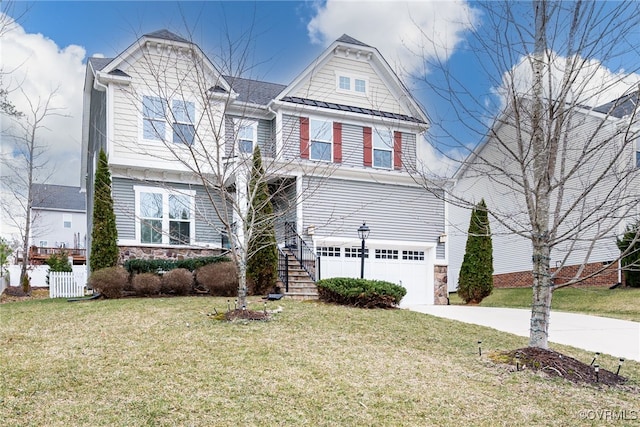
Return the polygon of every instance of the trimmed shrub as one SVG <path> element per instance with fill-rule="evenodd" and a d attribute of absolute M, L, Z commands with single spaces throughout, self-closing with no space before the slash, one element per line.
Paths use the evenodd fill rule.
<path fill-rule="evenodd" d="M 92 272 L 89 278 L 88 283 L 91 288 L 102 295 L 106 298 L 120 298 L 124 287 L 128 280 L 129 275 L 125 269 L 121 267 L 108 267 Z"/>
<path fill-rule="evenodd" d="M 112 182 L 107 157 L 104 151 L 100 150 L 98 163 L 94 182 L 93 217 L 93 226 L 91 232 L 91 247 L 90 268 L 91 272 L 99 270 L 104 268 L 116 266 L 119 259 L 119 249 L 117 245 L 117 234 L 116 219 L 113 207 L 112 188 Z"/>
<path fill-rule="evenodd" d="M 211 295 L 218 296 L 233 296 L 237 295 L 239 282 L 235 266 L 233 262 L 221 262 L 207 265 L 196 269 L 196 284 L 208 290 Z"/>
<path fill-rule="evenodd" d="M 406 294 L 406 289 L 403 287 L 390 282 L 375 280 L 348 278 L 331 278 L 318 281 L 316 285 L 318 289 L 320 299 L 327 302 L 366 308 L 389 308 L 397 306 Z"/>
<path fill-rule="evenodd" d="M 137 295 L 144 296 L 156 295 L 160 293 L 161 285 L 161 280 L 159 276 L 153 273 L 142 273 L 134 276 L 131 283 L 134 291 Z"/>
<path fill-rule="evenodd" d="M 209 264 L 230 261 L 226 256 L 211 256 L 209 257 L 199 257 L 180 260 L 164 259 L 132 259 L 125 262 L 124 267 L 129 273 L 133 274 L 167 272 L 179 268 L 183 268 L 190 271 L 194 271 L 201 267 Z"/>
<path fill-rule="evenodd" d="M 461 265 L 458 282 L 458 295 L 467 303 L 479 303 L 486 297 L 490 295 L 493 289 L 493 273 L 492 240 L 487 208 L 483 198 L 473 210 L 471 214 L 470 222 L 464 257 Z"/>
<path fill-rule="evenodd" d="M 187 269 L 179 268 L 167 272 L 162 276 L 161 283 L 161 292 L 166 294 L 187 295 L 191 292 L 194 281 L 193 273 Z"/>

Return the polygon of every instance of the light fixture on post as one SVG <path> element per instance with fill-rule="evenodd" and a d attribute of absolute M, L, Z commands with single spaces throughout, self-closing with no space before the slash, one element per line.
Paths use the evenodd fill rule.
<path fill-rule="evenodd" d="M 361 240 L 361 254 L 360 252 L 361 259 L 361 279 L 365 278 L 364 277 L 364 270 L 365 248 L 365 241 L 368 237 L 370 232 L 370 228 L 369 228 L 364 221 L 363 223 L 358 229 L 358 235 Z"/>

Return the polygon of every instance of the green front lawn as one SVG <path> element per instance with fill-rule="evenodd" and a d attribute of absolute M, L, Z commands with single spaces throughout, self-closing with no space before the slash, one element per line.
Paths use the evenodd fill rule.
<path fill-rule="evenodd" d="M 553 293 L 552 304 L 553 310 L 581 313 L 636 321 L 640 321 L 640 288 L 609 289 L 597 288 L 560 288 Z M 531 308 L 532 288 L 515 288 L 513 289 L 494 289 L 491 295 L 481 302 L 479 306 L 495 307 Z M 462 300 L 455 294 L 450 294 L 451 304 L 463 304 Z"/>
<path fill-rule="evenodd" d="M 0 304 L 0 416 L 3 426 L 42 425 L 52 426 L 175 425 L 310 426 L 424 426 L 428 425 L 521 426 L 541 425 L 552 426 L 584 425 L 584 417 L 599 411 L 638 411 L 638 394 L 616 389 L 581 386 L 491 362 L 487 353 L 524 347 L 527 339 L 489 329 L 403 310 L 367 310 L 316 303 L 282 301 L 269 303 L 269 309 L 282 308 L 272 321 L 245 324 L 216 321 L 208 313 L 226 310 L 226 299 L 184 297 L 92 301 L 79 303 L 49 300 Z M 626 361 L 622 373 L 631 378 L 633 386 L 640 386 L 640 363 Z M 552 347 L 589 364 L 592 353 L 561 346 Z M 615 371 L 617 360 L 602 355 L 599 365 Z M 477 341 L 482 340 L 483 356 L 478 355 Z M 262 310 L 262 302 L 253 305 Z"/>

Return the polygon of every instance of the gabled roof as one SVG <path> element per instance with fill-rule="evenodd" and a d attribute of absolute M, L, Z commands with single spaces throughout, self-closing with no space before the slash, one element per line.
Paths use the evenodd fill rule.
<path fill-rule="evenodd" d="M 33 203 L 32 208 L 37 209 L 65 210 L 72 211 L 86 211 L 86 193 L 81 193 L 79 187 L 45 184 L 32 184 Z"/>
<path fill-rule="evenodd" d="M 610 102 L 594 108 L 594 111 L 609 115 L 613 117 L 620 118 L 632 114 L 636 109 L 640 101 L 640 94 L 637 90 Z"/>
<path fill-rule="evenodd" d="M 344 34 L 336 40 L 338 42 L 347 44 L 351 44 L 369 48 L 373 48 L 372 47 L 346 34 Z"/>
<path fill-rule="evenodd" d="M 167 40 L 180 42 L 185 43 L 191 43 L 190 41 L 169 31 L 166 29 L 163 29 L 148 33 L 143 36 L 153 38 L 163 39 Z"/>
<path fill-rule="evenodd" d="M 114 58 L 92 57 L 91 56 L 88 60 L 91 65 L 95 71 L 99 71 L 101 70 L 109 64 Z"/>
<path fill-rule="evenodd" d="M 276 100 L 298 104 L 308 105 L 335 110 L 342 110 L 347 106 L 336 104 L 329 105 L 316 100 L 304 98 L 297 96 L 297 90 L 321 68 L 329 62 L 333 55 L 341 49 L 347 52 L 352 51 L 354 45 L 356 55 L 368 58 L 372 67 L 382 80 L 387 83 L 387 87 L 400 104 L 407 114 L 399 114 L 366 108 L 354 108 L 351 112 L 370 115 L 375 112 L 374 116 L 388 118 L 394 118 L 418 124 L 423 128 L 429 124 L 429 119 L 412 95 L 378 50 L 344 33 L 340 38 L 333 42 L 329 47 L 298 75 L 294 81 L 289 85 L 277 96 Z"/>
<path fill-rule="evenodd" d="M 286 87 L 285 85 L 261 81 L 229 76 L 223 76 L 223 77 L 234 91 L 238 93 L 237 101 L 266 106 L 275 99 L 278 94 L 283 91 Z"/>

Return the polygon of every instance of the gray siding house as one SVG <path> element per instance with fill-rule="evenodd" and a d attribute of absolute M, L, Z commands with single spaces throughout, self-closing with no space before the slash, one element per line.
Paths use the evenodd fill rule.
<path fill-rule="evenodd" d="M 196 44 L 165 30 L 144 35 L 116 58 L 89 58 L 84 89 L 83 154 L 89 219 L 92 212 L 93 178 L 100 149 L 108 155 L 122 261 L 130 257 L 192 256 L 224 250 L 226 235 L 221 218 L 236 218 L 232 208 L 221 199 L 216 199 L 193 171 L 193 163 L 207 155 L 208 174 L 224 178 L 224 186 L 241 186 L 240 177 L 229 170 L 259 146 L 273 187 L 279 190 L 273 202 L 277 215 L 277 238 L 280 248 L 287 247 L 287 233 L 295 233 L 317 256 L 311 279 L 339 276 L 360 277 L 358 229 L 365 221 L 371 231 L 366 243 L 366 277 L 401 283 L 408 291 L 402 305 L 445 303 L 447 258 L 445 205 L 442 198 L 416 184 L 409 173 L 417 167 L 417 146 L 430 125 L 426 116 L 377 49 L 345 35 L 337 40 L 287 85 L 222 75 Z"/>

